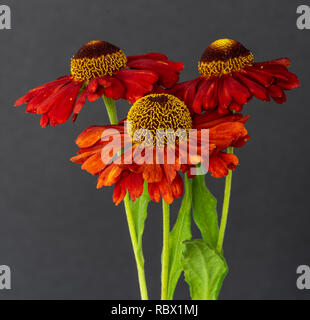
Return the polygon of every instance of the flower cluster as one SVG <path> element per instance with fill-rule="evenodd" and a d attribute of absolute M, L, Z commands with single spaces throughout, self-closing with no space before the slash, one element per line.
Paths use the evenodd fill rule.
<path fill-rule="evenodd" d="M 290 63 L 288 57 L 265 62 L 254 62 L 254 55 L 240 43 L 229 39 L 219 39 L 206 48 L 198 64 L 200 76 L 190 81 L 178 83 L 179 73 L 183 67 L 183 63 L 170 61 L 165 55 L 158 53 L 151 53 L 127 57 L 121 49 L 105 41 L 92 41 L 81 47 L 71 60 L 71 74 L 33 89 L 16 101 L 15 106 L 26 104 L 26 112 L 41 114 L 41 126 L 54 125 L 66 122 L 72 114 L 75 120 L 86 101 L 94 101 L 100 97 L 107 97 L 114 100 L 126 98 L 132 105 L 126 118 L 117 124 L 104 126 L 93 126 L 83 131 L 76 141 L 80 150 L 71 160 L 82 165 L 82 169 L 98 177 L 97 188 L 115 185 L 113 200 L 118 205 L 128 192 L 133 201 L 142 195 L 145 180 L 148 184 L 148 189 L 151 199 L 157 202 L 162 198 L 168 203 L 183 195 L 183 182 L 180 173 L 185 173 L 191 178 L 191 169 L 199 163 L 204 164 L 203 150 L 208 155 L 208 171 L 215 177 L 227 176 L 229 170 L 234 170 L 239 162 L 237 156 L 226 151 L 228 147 L 242 147 L 249 139 L 245 124 L 248 117 L 241 114 L 243 106 L 253 97 L 266 101 L 272 99 L 279 104 L 287 101 L 284 91 L 299 87 L 297 76 L 287 70 Z M 111 141 L 110 136 L 111 128 L 120 132 L 121 140 L 116 151 L 116 161 L 104 162 L 103 153 L 110 152 L 105 148 Z M 183 135 L 174 136 L 173 145 L 167 136 L 158 136 L 159 130 L 170 130 L 175 134 L 181 130 Z M 173 147 L 176 157 L 174 163 L 170 163 L 166 156 Z M 197 136 L 194 145 L 190 140 L 190 131 L 195 129 Z M 204 145 L 203 129 L 208 129 L 208 147 Z M 133 155 L 141 153 L 138 163 Z M 162 157 L 163 161 L 158 164 L 158 154 Z M 130 122 L 130 128 L 125 126 L 125 120 Z"/>
<path fill-rule="evenodd" d="M 82 46 L 71 60 L 71 73 L 31 90 L 15 102 L 15 107 L 26 103 L 26 112 L 41 115 L 41 126 L 62 124 L 72 116 L 74 122 L 86 101 L 93 102 L 102 96 L 110 119 L 110 124 L 92 126 L 83 131 L 75 141 L 80 150 L 70 160 L 92 175 L 96 176 L 98 190 L 104 186 L 114 186 L 113 201 L 117 205 L 124 201 L 125 210 L 138 272 L 141 298 L 148 299 L 144 270 L 144 259 L 142 249 L 142 238 L 148 203 L 162 201 L 163 215 L 163 238 L 161 286 L 161 300 L 173 299 L 174 291 L 182 270 L 189 285 L 192 299 L 217 299 L 223 281 L 228 269 L 223 254 L 223 244 L 229 206 L 232 172 L 239 165 L 239 160 L 232 150 L 244 146 L 250 138 L 245 125 L 249 117 L 241 113 L 244 105 L 254 97 L 264 101 L 272 99 L 278 104 L 286 101 L 285 91 L 299 87 L 298 77 L 287 70 L 290 64 L 288 57 L 265 62 L 254 62 L 254 55 L 240 43 L 230 39 L 219 39 L 207 47 L 198 63 L 199 77 L 179 84 L 179 74 L 183 67 L 182 63 L 169 60 L 167 56 L 157 53 L 128 56 L 119 48 L 105 41 L 91 41 Z M 196 175 L 208 173 L 215 178 L 226 177 L 220 226 L 213 195 L 206 188 L 204 178 Z M 114 100 L 125 99 L 131 104 L 126 118 L 118 122 Z M 169 204 L 184 195 L 174 227 L 170 231 Z M 191 209 L 194 221 L 201 233 L 202 239 L 191 240 Z"/>

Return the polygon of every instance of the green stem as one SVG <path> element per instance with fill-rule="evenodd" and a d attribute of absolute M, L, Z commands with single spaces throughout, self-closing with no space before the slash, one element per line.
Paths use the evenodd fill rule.
<path fill-rule="evenodd" d="M 218 252 L 221 252 L 222 250 L 224 238 L 227 222 L 229 207 L 230 198 L 231 190 L 232 176 L 232 172 L 230 169 L 229 172 L 226 178 L 225 185 L 224 197 L 223 204 L 221 220 L 219 234 L 218 238 L 217 247 Z M 233 147 L 228 147 L 227 150 L 228 153 L 233 153 Z"/>
<path fill-rule="evenodd" d="M 128 224 L 131 240 L 134 253 L 137 267 L 139 283 L 140 288 L 141 298 L 143 300 L 148 300 L 148 296 L 146 282 L 145 278 L 144 265 L 143 257 L 140 256 L 138 251 L 138 247 L 137 236 L 135 231 L 135 227 L 132 213 L 129 201 L 129 196 L 127 191 L 124 201 L 125 208 Z"/>
<path fill-rule="evenodd" d="M 162 202 L 163 218 L 163 239 L 162 260 L 162 268 L 161 279 L 162 285 L 161 296 L 161 300 L 167 300 L 168 296 L 168 283 L 169 261 L 169 234 L 170 228 L 169 213 L 169 204 L 166 203 L 163 198 Z"/>
<path fill-rule="evenodd" d="M 106 108 L 110 121 L 111 124 L 114 125 L 118 123 L 117 112 L 116 113 L 115 101 L 111 98 L 107 98 L 109 97 L 102 96 L 103 99 L 105 104 Z"/>
<path fill-rule="evenodd" d="M 134 221 L 130 205 L 128 191 L 124 199 L 125 210 L 131 239 L 133 249 L 137 267 L 139 284 L 141 296 L 141 300 L 148 300 L 148 296 L 146 283 L 145 276 L 144 265 L 144 261 L 143 256 L 139 256 L 138 247 L 137 234 L 136 236 Z M 117 114 L 114 99 L 103 96 L 103 98 L 109 118 L 111 124 L 117 124 L 118 122 Z"/>

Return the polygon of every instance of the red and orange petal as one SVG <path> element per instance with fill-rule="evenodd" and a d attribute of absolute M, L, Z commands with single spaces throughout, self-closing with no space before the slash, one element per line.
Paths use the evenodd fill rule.
<path fill-rule="evenodd" d="M 282 58 L 280 59 L 258 63 L 253 62 L 252 65 L 245 66 L 243 69 L 226 74 L 214 75 L 207 77 L 203 75 L 193 80 L 177 84 L 168 91 L 181 99 L 196 113 L 201 113 L 203 109 L 207 110 L 217 108 L 220 113 L 224 114 L 230 111 L 240 112 L 245 104 L 254 97 L 264 101 L 270 101 L 270 97 L 276 102 L 280 104 L 286 102 L 285 90 L 290 90 L 300 86 L 299 81 L 296 75 L 288 71 L 288 67 L 290 63 L 289 58 Z"/>
<path fill-rule="evenodd" d="M 227 170 L 235 170 L 236 166 L 240 163 L 236 155 L 228 153 L 223 152 L 219 151 L 221 152 L 216 152 L 211 155 L 210 154 L 209 163 L 209 171 L 213 177 L 218 178 L 223 177 L 227 175 L 229 171 Z"/>
<path fill-rule="evenodd" d="M 183 194 L 183 182 L 181 177 L 178 172 L 170 184 L 168 181 L 168 179 L 164 173 L 160 181 L 153 182 L 149 182 L 148 181 L 143 178 L 143 168 L 141 173 L 132 172 L 129 168 L 125 168 L 115 183 L 115 186 L 113 196 L 113 200 L 117 206 L 121 202 L 128 191 L 130 197 L 133 201 L 142 195 L 144 181 L 148 182 L 148 189 L 151 200 L 158 202 L 163 198 L 168 204 L 172 203 L 174 199 L 180 198 Z M 160 165 L 158 169 L 163 170 Z"/>
<path fill-rule="evenodd" d="M 199 158 L 195 163 L 189 160 L 187 164 L 181 164 L 177 162 L 176 164 L 145 164 L 127 164 L 122 161 L 118 164 L 114 163 L 110 164 L 103 163 L 102 158 L 102 148 L 112 140 L 107 140 L 109 129 L 118 129 L 121 134 L 123 144 L 120 146 L 123 147 L 128 136 L 123 125 L 120 124 L 116 126 L 94 126 L 87 129 L 82 132 L 77 139 L 76 142 L 80 149 L 77 155 L 71 158 L 71 161 L 82 164 L 82 168 L 93 175 L 98 175 L 97 189 L 103 186 L 108 186 L 115 185 L 113 200 L 117 205 L 122 201 L 127 191 L 133 201 L 142 194 L 144 181 L 148 182 L 148 188 L 150 196 L 153 201 L 159 202 L 163 198 L 167 203 L 171 203 L 175 199 L 182 196 L 183 192 L 183 182 L 179 172 L 187 172 L 190 178 L 189 169 L 199 162 Z M 241 147 L 249 138 L 243 123 L 247 122 L 248 117 L 244 117 L 240 114 L 221 115 L 215 110 L 210 110 L 201 115 L 194 115 L 193 120 L 193 128 L 200 132 L 200 129 L 209 129 L 209 171 L 213 177 L 222 177 L 228 174 L 228 169 L 234 170 L 239 162 L 237 157 L 232 154 L 228 154 L 224 151 L 228 146 Z M 128 156 L 132 157 L 134 150 L 139 144 L 134 144 L 132 151 L 128 150 L 123 154 L 122 160 Z M 202 136 L 198 134 L 198 144 L 201 144 Z M 182 151 L 180 146 L 176 150 L 180 154 Z M 198 155 L 202 149 L 198 146 Z M 190 153 L 190 148 L 185 152 Z M 155 160 L 154 152 L 153 156 Z"/>
<path fill-rule="evenodd" d="M 151 92 L 155 87 L 159 88 L 160 86 L 169 87 L 173 86 L 179 79 L 179 73 L 183 68 L 183 64 L 170 61 L 165 55 L 154 53 L 149 54 L 128 57 L 127 67 L 116 72 L 112 75 L 108 75 L 94 78 L 89 81 L 83 81 L 77 80 L 72 76 L 64 76 L 54 81 L 42 85 L 29 91 L 27 94 L 20 98 L 15 102 L 15 106 L 26 104 L 26 112 L 33 113 L 41 115 L 41 126 L 45 127 L 50 124 L 53 126 L 66 122 L 70 117 L 72 113 L 74 122 L 87 100 L 91 102 L 104 95 L 115 100 L 120 99 L 126 99 L 132 104 L 139 98 Z"/>

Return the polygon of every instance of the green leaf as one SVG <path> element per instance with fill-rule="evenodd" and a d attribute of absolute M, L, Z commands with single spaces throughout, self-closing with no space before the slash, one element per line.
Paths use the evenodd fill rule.
<path fill-rule="evenodd" d="M 192 188 L 193 196 L 193 217 L 196 224 L 200 230 L 202 237 L 211 247 L 216 248 L 218 237 L 219 232 L 217 210 L 217 200 L 210 192 L 207 188 L 205 184 L 205 175 L 198 175 L 193 178 Z"/>
<path fill-rule="evenodd" d="M 215 249 L 211 247 L 203 240 L 199 239 L 200 240 L 190 240 L 184 242 L 185 248 L 182 261 L 186 281 L 189 285 L 192 300 L 215 300 L 217 299 L 224 279 L 228 271 L 228 268 L 224 257 L 218 253 Z"/>
<path fill-rule="evenodd" d="M 130 200 L 130 206 L 131 208 L 134 221 L 136 235 L 138 244 L 137 245 L 137 249 L 139 253 L 139 254 L 143 259 L 142 248 L 142 239 L 144 228 L 145 222 L 147 215 L 147 208 L 150 201 L 150 199 L 148 191 L 148 186 L 147 182 L 144 182 L 144 186 L 143 193 L 141 197 L 137 198 L 134 202 Z"/>
<path fill-rule="evenodd" d="M 183 241 L 191 239 L 191 202 L 192 196 L 191 183 L 185 175 L 185 192 L 175 225 L 170 233 L 169 240 L 169 264 L 168 287 L 168 299 L 171 300 L 173 299 L 174 291 L 182 271 L 182 265 L 181 260 L 184 247 Z"/>

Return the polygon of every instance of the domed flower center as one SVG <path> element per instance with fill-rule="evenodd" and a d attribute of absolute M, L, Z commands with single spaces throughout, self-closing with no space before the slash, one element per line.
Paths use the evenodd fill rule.
<path fill-rule="evenodd" d="M 240 43 L 234 40 L 228 39 L 219 39 L 206 48 L 198 64 L 198 69 L 201 75 L 208 77 L 215 75 L 229 74 L 235 71 L 239 71 L 245 67 L 245 66 L 250 65 L 254 62 L 254 58 L 251 52 L 247 49 Z"/>
<path fill-rule="evenodd" d="M 188 132 L 192 125 L 192 119 L 189 111 L 186 105 L 180 100 L 173 95 L 165 94 L 151 94 L 137 100 L 130 109 L 127 116 L 127 121 L 131 121 L 131 126 L 128 127 L 128 132 L 133 138 L 134 143 L 144 141 L 145 145 L 150 145 L 162 147 L 168 144 L 187 139 Z"/>
<path fill-rule="evenodd" d="M 97 40 L 99 41 L 92 41 L 87 43 L 82 47 L 79 50 L 73 57 L 71 60 L 71 73 L 75 80 L 82 81 L 87 81 L 97 77 L 108 76 L 112 76 L 111 75 L 125 67 L 127 63 L 127 59 L 125 55 L 122 50 L 115 46 L 107 42 Z"/>

